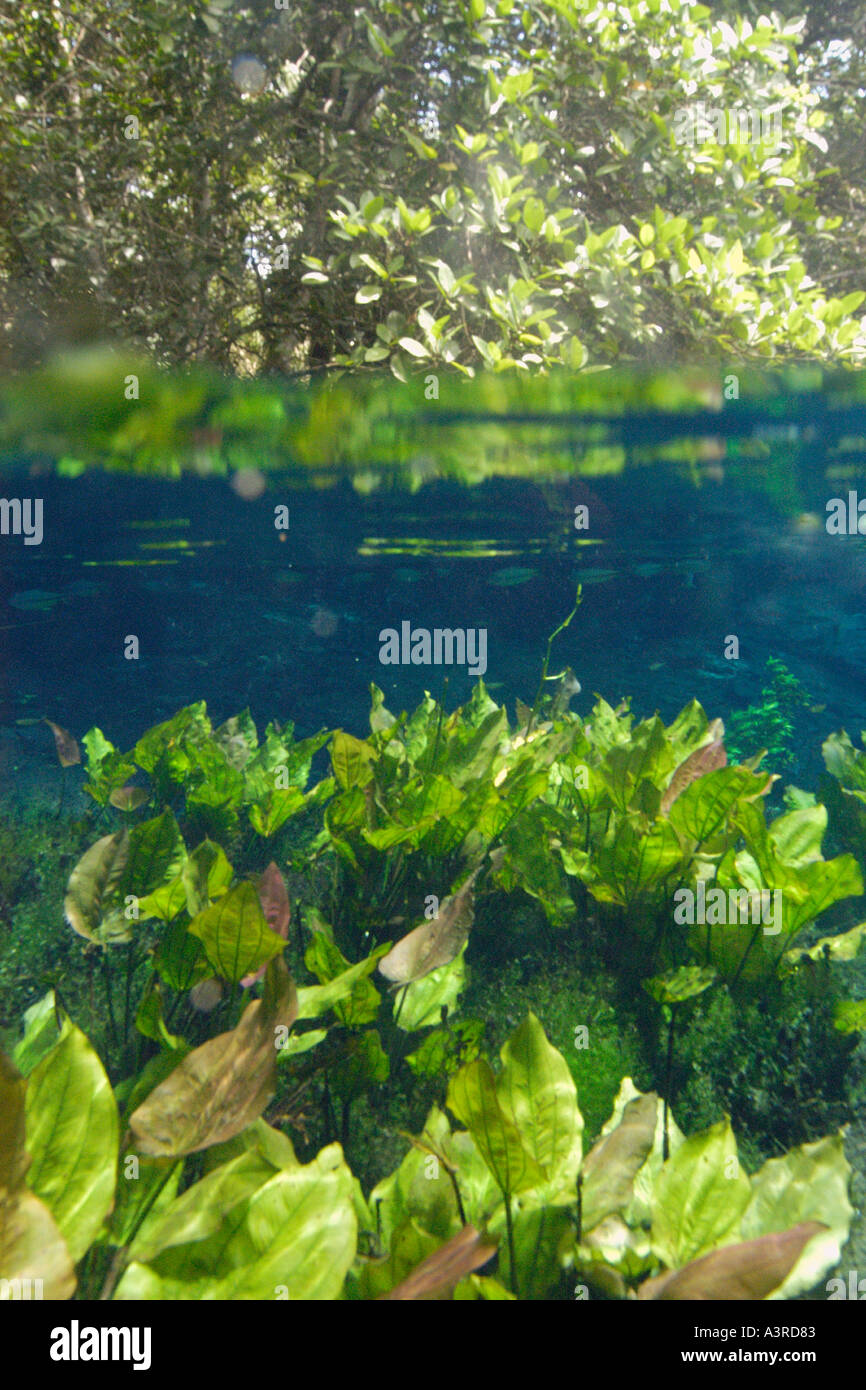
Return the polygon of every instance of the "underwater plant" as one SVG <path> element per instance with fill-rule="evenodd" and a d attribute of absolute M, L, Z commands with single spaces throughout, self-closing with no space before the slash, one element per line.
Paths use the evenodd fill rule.
<path fill-rule="evenodd" d="M 531 1013 L 502 1050 L 499 1074 L 481 1057 L 464 1064 L 448 1084 L 447 1107 L 463 1129 L 453 1129 L 444 1111 L 436 1106 L 400 1166 L 365 1198 L 337 1142 L 324 1146 L 308 1164 L 299 1162 L 290 1139 L 263 1116 L 272 1097 L 280 1038 L 289 1036 L 304 1006 L 282 959 L 268 965 L 263 999 L 249 1002 L 235 1028 L 175 1057 L 160 1079 L 146 1067 L 130 1090 L 114 1088 L 89 1040 L 48 995 L 31 1014 L 11 1060 L 0 1053 L 0 1171 L 11 1216 L 0 1234 L 0 1278 L 42 1277 L 47 1298 L 180 1299 L 537 1298 L 594 1294 L 622 1298 L 785 1298 L 813 1287 L 837 1261 L 853 1215 L 846 1191 L 850 1174 L 839 1135 L 801 1146 L 746 1176 L 727 1119 L 687 1140 L 669 1119 L 669 1156 L 665 1157 L 660 1101 L 623 1080 L 610 1121 L 589 1153 L 582 1152 L 583 1121 L 569 1069 Z"/>
<path fill-rule="evenodd" d="M 763 748 L 771 766 L 781 772 L 790 769 L 796 761 L 792 746 L 798 714 L 813 704 L 812 698 L 797 677 L 778 658 L 768 657 L 766 664 L 766 677 L 759 701 L 731 714 L 726 725 L 726 744 L 731 759 L 739 762 L 742 754 Z"/>
<path fill-rule="evenodd" d="M 836 1261 L 850 1215 L 841 1142 L 804 1123 L 807 1141 L 747 1178 L 738 1165 L 722 1079 L 695 1096 L 682 1074 L 718 1009 L 748 1010 L 759 993 L 765 1013 L 781 1023 L 787 980 L 832 999 L 840 1042 L 824 1068 L 841 1076 L 858 1023 L 857 1002 L 840 998 L 830 971 L 858 952 L 866 923 L 819 938 L 817 920 L 834 904 L 863 893 L 863 874 L 853 853 L 823 858 L 828 808 L 799 791 L 773 820 L 764 807 L 777 775 L 761 771 L 762 753 L 731 766 L 724 727 L 692 700 L 669 725 L 597 699 L 586 718 L 569 709 L 578 686 L 570 670 L 548 677 L 552 634 L 533 706 L 517 702 L 513 721 L 479 680 L 466 704 L 450 712 L 428 694 L 414 712 L 391 713 L 374 684 L 367 738 L 336 729 L 296 743 L 291 725 L 269 724 L 261 741 L 248 710 L 215 727 L 203 702 L 185 707 L 122 753 L 96 728 L 83 737 L 92 825 L 106 831 L 75 855 L 63 900 L 66 921 L 80 940 L 87 988 L 69 997 L 55 985 L 29 1009 L 2 1073 L 17 1167 L 8 1175 L 26 1227 L 41 1228 L 53 1260 L 55 1296 L 138 1298 L 488 1298 L 569 1296 L 567 1283 L 610 1297 L 789 1297 L 809 1287 Z M 491 971 L 484 944 L 519 910 L 540 957 L 567 942 L 574 968 L 590 966 L 610 984 L 584 1000 L 612 1016 L 604 1085 L 586 1090 L 596 1132 L 624 1069 L 617 1034 L 661 1095 L 622 1084 L 610 1119 L 586 1154 L 574 1073 L 532 1012 L 502 1047 L 499 1072 L 487 1052 L 485 1020 L 460 1013 L 470 970 Z M 62 1191 L 60 1151 L 89 1105 L 96 1120 L 71 1192 Z M 706 1214 L 686 1220 L 676 1203 L 695 1165 L 710 1175 Z M 682 1103 L 712 1119 L 707 1132 L 686 1141 L 672 1119 Z M 832 755 L 855 793 L 860 756 L 840 743 Z M 392 1177 L 397 1135 L 429 1118 Z M 761 1163 L 759 1123 L 744 1135 L 744 1153 Z M 829 1014 L 818 1007 L 801 1015 L 817 1039 Z M 10 1269 L 26 1268 L 27 1237 L 22 1249 L 1 1252 Z M 759 1087 L 774 1081 L 744 1059 L 740 1070 Z M 391 1137 L 363 1159 L 369 1133 Z M 813 1114 L 836 1123 L 829 1103 Z M 808 1084 L 824 1086 L 817 1061 Z"/>

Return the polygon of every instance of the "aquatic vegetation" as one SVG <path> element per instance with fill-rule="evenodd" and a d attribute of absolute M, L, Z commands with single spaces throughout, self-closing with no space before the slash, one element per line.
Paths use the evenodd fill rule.
<path fill-rule="evenodd" d="M 548 678 L 551 637 L 533 706 L 518 701 L 513 722 L 480 680 L 466 704 L 451 712 L 428 695 L 412 713 L 392 714 L 374 685 L 366 739 L 336 729 L 295 742 L 292 727 L 269 724 L 261 740 L 248 711 L 214 726 L 202 701 L 147 731 L 124 753 L 95 728 L 83 737 L 91 817 L 78 825 L 63 907 L 82 962 L 70 993 L 59 979 L 26 1012 L 21 1037 L 6 1031 L 2 1076 L 24 1250 L 0 1249 L 4 1270 L 27 1268 L 29 1239 L 49 1250 L 52 1296 L 139 1298 L 574 1297 L 795 1297 L 834 1266 L 848 1229 L 847 1166 L 834 1128 L 859 1015 L 836 972 L 860 949 L 866 923 L 819 937 L 818 918 L 864 888 L 855 855 L 822 856 L 828 808 L 799 791 L 784 814 L 768 821 L 764 803 L 776 777 L 759 769 L 763 754 L 730 766 L 723 727 L 693 701 L 668 725 L 598 699 L 585 719 L 569 709 L 579 685 L 570 669 Z M 526 1014 L 525 997 L 495 961 L 516 913 L 537 960 L 567 944 L 571 966 L 598 982 L 548 1007 L 561 1052 L 532 1011 L 502 1045 L 498 1071 L 486 1023 L 491 989 L 501 1013 Z M 396 1172 L 383 1179 L 358 1152 L 368 1129 L 404 1132 L 411 1088 L 429 1114 Z M 707 1056 L 740 1027 L 738 1087 Z M 787 1107 L 797 1148 L 766 1159 L 761 1147 L 785 1128 L 768 1120 Z M 839 735 L 828 759 L 857 791 L 859 756 Z M 698 1169 L 708 1175 L 698 1208 L 685 1221 L 680 1199 Z M 740 1167 L 727 1109 L 742 1122 L 751 1178 Z M 63 1145 L 82 1144 L 74 1185 L 64 1187 Z M 672 1118 L 687 1110 L 710 1127 L 687 1141 Z M 762 1067 L 757 1055 L 765 1026 L 778 1041 Z M 657 1087 L 642 1093 L 622 1074 L 628 1069 Z M 99 1118 L 92 1134 L 76 1136 L 89 1108 Z M 578 1051 L 585 1024 L 592 1037 L 585 1067 Z M 58 728 L 58 753 L 70 751 L 72 736 Z M 26 1152 L 32 1160 L 26 1183 L 16 1178 Z M 488 1005 L 461 1013 L 467 995 Z"/>
<path fill-rule="evenodd" d="M 812 698 L 801 683 L 778 658 L 769 657 L 766 664 L 767 680 L 761 691 L 760 701 L 732 714 L 726 725 L 726 743 L 729 753 L 736 759 L 740 753 L 764 748 L 771 766 L 781 771 L 790 768 L 796 760 L 792 746 L 798 716 L 812 704 Z"/>
<path fill-rule="evenodd" d="M 570 1285 L 575 1294 L 669 1299 L 790 1297 L 815 1285 L 836 1263 L 853 1214 L 846 1192 L 850 1173 L 838 1136 L 801 1146 L 747 1176 L 738 1165 L 735 1139 L 727 1119 L 689 1140 L 669 1121 L 670 1155 L 663 1154 L 661 1102 L 624 1079 L 610 1120 L 595 1145 L 584 1153 L 578 1096 L 567 1066 L 531 1013 L 503 1047 L 498 1075 L 483 1057 L 468 1061 L 450 1078 L 446 1102 L 460 1129 L 436 1106 L 400 1166 L 365 1198 L 336 1142 L 303 1164 L 286 1135 L 262 1118 L 273 1090 L 282 1033 L 289 1035 L 302 1009 L 283 960 L 270 963 L 262 1000 L 250 1003 L 233 1029 L 161 1065 L 162 1080 L 150 1066 L 129 1086 L 114 1089 L 93 1046 L 49 994 L 30 1012 L 12 1060 L 0 1055 L 3 1180 L 15 1219 L 0 1236 L 0 1264 L 6 1277 L 21 1277 L 38 1268 L 50 1298 L 81 1296 L 127 1299 L 418 1297 L 434 1292 L 459 1298 L 543 1298 Z M 696 1173 L 701 1172 L 701 1200 L 692 1198 Z"/>

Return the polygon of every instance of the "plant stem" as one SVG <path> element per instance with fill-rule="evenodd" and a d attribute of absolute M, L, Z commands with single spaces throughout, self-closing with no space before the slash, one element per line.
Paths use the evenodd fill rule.
<path fill-rule="evenodd" d="M 468 1224 L 457 1178 L 456 1172 L 449 1167 L 445 1169 L 450 1179 L 455 1196 L 461 1223 L 464 1227 Z"/>
<path fill-rule="evenodd" d="M 400 998 L 394 1017 L 394 1026 L 396 1029 L 400 1015 L 408 990 L 408 983 L 403 987 Z"/>
<path fill-rule="evenodd" d="M 127 953 L 125 987 L 124 1017 L 123 1059 L 126 1064 L 129 1048 L 130 1026 L 131 990 L 134 968 L 134 961 L 135 947 L 133 942 L 129 942 L 127 946 Z"/>
<path fill-rule="evenodd" d="M 108 964 L 107 950 L 103 948 L 102 956 L 103 974 L 105 989 L 109 1024 L 112 1046 L 117 1048 L 117 1033 L 114 1015 L 110 979 L 110 974 Z"/>
<path fill-rule="evenodd" d="M 761 928 L 761 923 L 759 922 L 741 959 L 729 988 L 733 991 L 739 979 L 748 957 L 754 945 Z"/>
<path fill-rule="evenodd" d="M 553 641 L 560 632 L 567 628 L 574 617 L 581 602 L 582 585 L 577 586 L 575 605 L 567 617 L 549 636 L 539 684 L 527 726 L 526 734 L 527 738 L 535 722 L 540 704 L 544 686 L 547 678 Z"/>
<path fill-rule="evenodd" d="M 183 1162 L 182 1158 L 169 1165 L 162 1180 L 147 1200 L 133 1225 L 125 1244 L 117 1250 L 113 1258 L 104 1284 L 99 1296 L 100 1301 L 109 1301 L 127 1262 L 129 1249 L 156 1201 L 179 1164 Z"/>
<path fill-rule="evenodd" d="M 515 1298 L 519 1298 L 514 1238 L 512 1214 L 511 1209 L 511 1192 L 505 1191 L 505 1210 L 511 1281 L 511 1288 Z"/>
<path fill-rule="evenodd" d="M 444 711 L 444 702 L 449 679 L 446 675 L 443 682 L 442 693 L 439 708 L 439 714 L 432 758 L 430 768 L 430 775 L 434 771 L 437 757 Z"/>
<path fill-rule="evenodd" d="M 663 1161 L 667 1161 L 669 1154 L 668 1120 L 673 1051 L 676 1005 L 670 1004 L 670 1020 L 669 1024 L 665 1080 L 664 1089 L 663 1118 Z"/>
<path fill-rule="evenodd" d="M 576 1244 L 580 1245 L 582 1238 L 583 1202 L 582 1186 L 583 1182 L 582 1173 L 579 1173 L 577 1179 L 577 1187 Z"/>

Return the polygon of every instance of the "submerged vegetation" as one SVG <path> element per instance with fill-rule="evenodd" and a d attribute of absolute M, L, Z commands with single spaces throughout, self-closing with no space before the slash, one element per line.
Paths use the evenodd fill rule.
<path fill-rule="evenodd" d="M 40 1276 L 53 1297 L 176 1298 L 781 1298 L 811 1290 L 837 1264 L 852 1218 L 840 1125 L 849 1107 L 849 1058 L 866 1018 L 845 977 L 866 927 L 840 919 L 838 907 L 862 894 L 861 755 L 842 734 L 825 744 L 838 855 L 824 855 L 828 807 L 796 789 L 791 810 L 768 813 L 776 773 L 763 770 L 764 750 L 731 766 L 723 726 L 693 701 L 668 725 L 598 699 L 586 719 L 571 712 L 572 673 L 548 678 L 547 661 L 533 706 L 518 702 L 513 723 L 479 680 L 468 703 L 451 712 L 428 695 L 413 713 L 392 714 L 374 684 L 366 739 L 336 729 L 296 742 L 291 726 L 268 725 L 261 739 L 247 711 L 214 727 L 202 701 L 186 707 L 121 752 L 99 728 L 83 737 L 89 815 L 46 828 L 26 813 L 6 825 L 0 903 L 11 926 L 0 962 L 4 1181 L 15 1215 L 0 1249 L 2 1277 Z M 79 754 L 72 738 L 53 725 L 64 776 Z M 44 908 L 65 883 L 63 943 Z M 840 823 L 837 801 L 856 810 Z"/>

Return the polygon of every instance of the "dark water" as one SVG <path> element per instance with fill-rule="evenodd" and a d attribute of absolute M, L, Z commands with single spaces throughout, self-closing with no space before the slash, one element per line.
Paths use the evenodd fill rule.
<path fill-rule="evenodd" d="M 804 685 L 811 704 L 799 712 L 791 776 L 809 786 L 820 769 L 820 742 L 835 727 L 859 731 L 866 708 L 866 537 L 827 533 L 827 502 L 857 486 L 857 469 L 829 467 L 823 437 L 791 451 L 789 430 L 769 428 L 761 460 L 728 462 L 740 446 L 720 435 L 698 465 L 659 462 L 588 478 L 561 476 L 552 482 L 497 478 L 472 486 L 436 480 L 410 494 L 394 487 L 359 493 L 348 479 L 331 488 L 306 490 L 271 477 L 262 496 L 244 501 L 224 478 L 142 479 L 89 471 L 74 479 L 5 470 L 3 495 L 42 497 L 45 535 L 38 546 L 13 535 L 0 536 L 0 727 L 17 748 L 45 748 L 46 729 L 30 722 L 47 716 L 79 736 L 96 724 L 120 747 L 191 700 L 205 699 L 215 723 L 248 706 L 257 722 L 292 719 L 300 737 L 327 725 L 366 734 L 370 682 L 379 684 L 393 710 L 414 707 L 426 689 L 452 706 L 467 698 L 474 680 L 465 665 L 383 665 L 379 658 L 383 628 L 485 630 L 486 682 L 497 701 L 533 698 L 547 636 L 570 611 L 578 582 L 584 594 L 577 618 L 555 644 L 552 670 L 571 665 L 583 686 L 572 707 L 585 714 L 596 691 L 613 702 L 629 694 L 635 714 L 671 718 L 694 695 L 712 716 L 726 717 L 759 698 L 769 656 L 779 659 Z M 289 506 L 288 530 L 274 528 L 274 507 Z M 126 659 L 130 636 L 138 639 L 138 659 Z M 583 506 L 585 527 L 575 529 L 575 508 Z"/>

